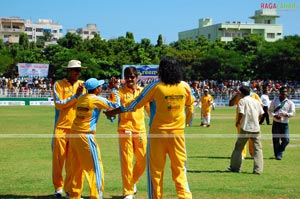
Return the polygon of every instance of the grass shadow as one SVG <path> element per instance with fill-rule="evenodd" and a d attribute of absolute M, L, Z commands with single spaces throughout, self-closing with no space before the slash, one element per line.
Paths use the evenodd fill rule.
<path fill-rule="evenodd" d="M 231 171 L 225 170 L 187 170 L 188 173 L 226 173 Z"/>
<path fill-rule="evenodd" d="M 56 198 L 52 195 L 37 196 L 23 195 L 18 195 L 9 194 L 5 195 L 0 195 L 0 198 L 3 199 L 51 199 Z"/>
<path fill-rule="evenodd" d="M 188 158 L 196 158 L 211 159 L 230 159 L 230 157 L 224 157 L 210 156 L 188 156 Z"/>
<path fill-rule="evenodd" d="M 245 171 L 238 172 L 234 172 L 227 170 L 187 170 L 188 173 L 226 173 L 241 174 L 248 174 L 246 175 L 250 174 L 253 175 L 253 173 L 251 172 L 243 172 Z"/>
<path fill-rule="evenodd" d="M 5 195 L 0 195 L 0 198 L 3 199 L 58 199 L 52 195 L 37 196 L 23 195 L 18 195 L 9 194 Z M 114 196 L 110 197 L 105 197 L 105 199 L 121 199 L 125 197 L 122 196 Z M 83 198 L 90 198 L 87 196 L 83 196 Z M 64 199 L 64 197 L 62 197 L 60 198 Z"/>
<path fill-rule="evenodd" d="M 123 196 L 112 196 L 111 199 L 123 199 L 125 197 Z"/>

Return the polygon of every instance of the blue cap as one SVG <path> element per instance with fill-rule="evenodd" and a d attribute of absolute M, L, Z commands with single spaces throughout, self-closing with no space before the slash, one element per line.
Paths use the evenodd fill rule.
<path fill-rule="evenodd" d="M 104 80 L 98 80 L 95 78 L 91 78 L 87 80 L 84 84 L 85 88 L 88 90 L 92 90 L 103 84 L 104 84 Z"/>

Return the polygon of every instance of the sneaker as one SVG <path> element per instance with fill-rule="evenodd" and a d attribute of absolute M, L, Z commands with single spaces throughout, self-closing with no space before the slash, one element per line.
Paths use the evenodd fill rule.
<path fill-rule="evenodd" d="M 128 195 L 123 198 L 125 199 L 133 199 L 133 195 Z"/>
<path fill-rule="evenodd" d="M 54 197 L 59 198 L 61 198 L 63 193 L 64 192 L 60 189 L 61 190 L 55 190 L 54 195 Z"/>
<path fill-rule="evenodd" d="M 276 156 L 275 159 L 278 160 L 282 160 L 282 157 L 280 156 Z"/>
<path fill-rule="evenodd" d="M 138 193 L 137 192 L 137 187 L 135 183 L 134 185 L 134 194 Z"/>

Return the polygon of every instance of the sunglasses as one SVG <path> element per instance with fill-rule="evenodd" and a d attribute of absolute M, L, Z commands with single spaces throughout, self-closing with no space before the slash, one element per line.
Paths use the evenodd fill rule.
<path fill-rule="evenodd" d="M 68 70 L 71 70 L 69 71 L 81 72 L 81 68 L 73 68 Z"/>
<path fill-rule="evenodd" d="M 125 76 L 125 79 L 135 79 L 137 77 L 135 76 Z"/>

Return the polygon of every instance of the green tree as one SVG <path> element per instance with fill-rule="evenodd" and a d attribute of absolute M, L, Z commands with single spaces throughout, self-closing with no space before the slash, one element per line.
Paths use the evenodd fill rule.
<path fill-rule="evenodd" d="M 134 43 L 134 34 L 131 32 L 126 32 L 126 38 L 133 41 Z"/>
<path fill-rule="evenodd" d="M 248 78 L 248 74 L 244 72 L 246 68 L 243 63 L 243 58 L 241 54 L 232 50 L 226 50 L 222 48 L 211 48 L 208 52 L 203 54 L 197 61 L 193 66 L 193 70 L 195 71 L 196 75 L 200 77 L 200 79 L 235 79 Z"/>
<path fill-rule="evenodd" d="M 6 47 L 4 42 L 3 39 L 0 39 L 0 51 L 4 49 L 6 48 L 4 47 Z"/>
<path fill-rule="evenodd" d="M 78 36 L 77 34 L 68 32 L 65 36 L 65 37 L 58 39 L 57 43 L 62 46 L 69 49 L 77 48 L 81 48 L 83 44 L 83 41 L 79 34 Z"/>
<path fill-rule="evenodd" d="M 282 40 L 279 40 L 275 42 L 265 44 L 259 53 L 259 58 L 258 74 L 260 74 L 262 78 L 267 78 L 285 80 L 299 80 L 300 68 L 300 49 L 299 51 L 300 43 L 300 39 L 298 35 L 293 37 L 287 37 Z"/>
<path fill-rule="evenodd" d="M 112 53 L 113 55 L 113 50 L 109 47 L 108 42 L 104 41 L 106 40 L 101 39 L 100 35 L 96 34 L 95 34 L 93 39 L 87 40 L 84 41 L 85 49 L 95 57 L 95 58 L 100 59 L 107 59 Z"/>
<path fill-rule="evenodd" d="M 48 31 L 44 31 L 43 34 L 43 40 L 46 42 L 50 42 L 54 40 L 54 36 L 55 35 L 51 34 L 52 33 Z"/>
<path fill-rule="evenodd" d="M 28 35 L 25 33 L 21 33 L 19 36 L 19 46 L 25 50 L 29 49 L 30 47 L 29 38 L 28 40 Z"/>
<path fill-rule="evenodd" d="M 26 50 L 20 51 L 18 55 L 17 60 L 22 63 L 45 63 L 49 62 L 45 59 L 45 57 L 39 49 L 34 49 L 36 50 Z"/>
<path fill-rule="evenodd" d="M 161 47 L 163 44 L 163 38 L 161 34 L 158 36 L 156 47 Z"/>
<path fill-rule="evenodd" d="M 0 75 L 8 76 L 10 77 L 11 75 L 9 74 L 10 68 L 13 64 L 14 66 L 14 60 L 10 53 L 8 51 L 2 50 L 0 52 Z"/>
<path fill-rule="evenodd" d="M 149 54 L 150 53 L 146 52 L 144 48 L 138 48 L 138 50 L 137 51 L 133 53 L 133 55 L 135 58 L 137 62 L 137 63 L 144 64 L 151 64 L 151 59 L 149 58 Z"/>
<path fill-rule="evenodd" d="M 41 38 L 39 38 L 36 42 L 36 46 L 41 49 L 44 48 L 45 44 L 45 40 Z"/>

